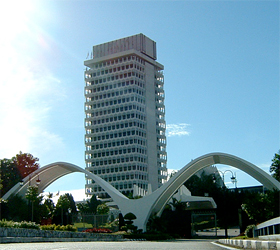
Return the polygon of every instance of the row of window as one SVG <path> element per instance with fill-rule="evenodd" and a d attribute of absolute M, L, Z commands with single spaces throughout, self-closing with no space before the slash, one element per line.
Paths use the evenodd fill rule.
<path fill-rule="evenodd" d="M 135 185 L 140 186 L 140 188 L 148 190 L 147 189 L 148 185 L 144 183 L 140 183 L 137 185 L 137 182 L 136 181 L 132 182 L 130 181 L 127 183 L 111 183 L 113 187 L 114 187 L 119 190 L 128 189 L 132 189 L 134 185 Z M 94 184 L 91 190 L 91 191 L 96 192 L 102 192 L 102 191 L 104 192 L 102 188 L 96 184 Z M 130 190 L 130 192 L 133 192 L 133 190 Z"/>
<path fill-rule="evenodd" d="M 92 101 L 93 101 L 98 97 L 97 101 L 99 99 L 101 99 L 112 98 L 116 96 L 126 95 L 128 94 L 135 93 L 141 96 L 144 96 L 144 92 L 143 90 L 139 90 L 136 88 L 128 88 L 118 91 L 114 91 L 108 92 L 110 91 L 104 92 L 103 90 L 102 94 L 103 93 L 102 95 L 98 94 L 98 92 L 91 92 L 93 93 L 97 93 L 97 94 L 92 94 L 91 97 L 92 98 L 87 98 L 87 100 Z"/>
<path fill-rule="evenodd" d="M 123 112 L 127 111 L 132 110 L 132 105 L 128 106 L 127 106 L 115 108 L 103 110 L 97 111 L 95 113 L 93 112 L 90 114 L 94 114 L 95 117 L 98 116 L 108 115 L 112 113 L 115 114 L 113 113 Z M 138 111 L 140 112 L 144 112 L 144 108 L 137 106 L 137 109 L 135 104 L 134 106 L 133 104 L 133 109 Z M 86 121 L 86 127 L 92 125 L 92 121 Z"/>
<path fill-rule="evenodd" d="M 124 73 L 116 73 L 106 77 L 102 78 L 98 77 L 94 77 L 90 74 L 87 74 L 86 72 L 85 78 L 86 82 L 86 86 L 98 85 L 104 83 L 108 82 L 121 80 L 127 78 L 134 78 L 142 80 L 144 80 L 144 74 L 142 73 L 138 73 L 138 72 L 133 70 L 133 71 L 128 72 Z M 132 81 L 134 80 L 130 80 L 130 82 Z M 132 84 L 134 83 L 129 83 Z"/>
<path fill-rule="evenodd" d="M 136 96 L 130 96 L 132 97 L 122 98 L 121 98 L 105 102 L 104 101 L 104 106 L 114 105 L 124 103 L 128 102 L 127 103 L 135 101 L 139 103 L 143 103 L 144 105 L 145 101 L 144 98 L 136 97 L 138 96 L 134 97 Z M 102 100 L 102 96 L 100 97 L 101 96 L 97 96 L 93 98 L 87 98 L 86 101 L 87 102 Z"/>
<path fill-rule="evenodd" d="M 110 65 L 120 64 L 132 61 L 135 62 L 139 62 L 141 64 L 145 65 L 145 61 L 139 57 L 135 56 L 124 56 L 126 57 L 121 57 L 114 59 L 109 60 L 98 63 L 95 63 L 93 67 L 91 68 L 99 69 L 97 68 L 102 68 L 112 66 Z"/>
<path fill-rule="evenodd" d="M 131 174 L 129 175 L 125 175 L 119 176 L 121 175 L 110 177 L 112 176 L 108 177 L 107 177 L 102 178 L 106 181 L 112 182 L 112 181 L 129 180 L 135 180 L 133 179 L 140 180 L 146 180 L 148 179 L 146 175 L 136 174 L 135 175 Z"/>
<path fill-rule="evenodd" d="M 110 105 L 124 103 L 125 101 L 125 99 L 127 99 L 127 102 L 132 101 L 136 100 L 135 101 L 142 103 L 142 102 L 145 103 L 144 92 L 139 93 L 138 92 L 136 96 L 135 93 L 131 94 L 129 95 L 131 96 L 125 95 L 127 96 L 123 96 L 127 98 L 119 98 L 115 95 L 115 92 L 111 92 L 113 93 L 110 93 L 96 95 L 89 97 L 86 98 L 86 102 L 91 102 L 95 101 L 95 102 L 99 100 L 108 99 L 112 100 L 112 101 L 107 103 L 109 104 L 105 106 L 109 106 Z M 124 101 L 121 100 L 123 99 Z M 110 95 L 112 94 L 112 96 Z M 114 98 L 113 96 L 114 94 Z"/>
<path fill-rule="evenodd" d="M 136 115 L 133 113 L 128 114 L 122 115 L 110 117 L 99 119 L 95 118 L 95 119 L 91 121 L 91 125 L 103 124 L 106 123 L 119 121 L 123 121 L 127 119 L 132 119 L 136 117 L 139 120 L 137 121 L 145 121 L 145 116 L 136 114 Z M 145 127 L 144 122 L 143 123 L 139 122 L 139 126 L 140 128 L 144 128 Z M 87 129 L 87 133 L 89 133 L 92 131 L 88 130 Z M 87 118 L 92 118 L 94 117 L 87 116 Z"/>
<path fill-rule="evenodd" d="M 109 152 L 110 151 L 105 151 L 92 154 L 91 157 L 93 156 L 93 158 L 99 158 L 107 156 L 121 155 L 126 154 L 136 153 L 137 152 L 139 154 L 146 154 L 146 149 L 140 148 L 136 148 L 132 147 L 134 148 L 128 148 L 112 150 Z"/>
<path fill-rule="evenodd" d="M 123 157 L 114 158 L 114 159 L 96 160 L 91 160 L 92 164 L 94 164 L 96 166 L 105 166 L 113 164 L 127 163 L 132 162 L 146 163 L 146 157 L 141 156 L 137 157 L 137 156 L 124 157 L 122 156 Z"/>
<path fill-rule="evenodd" d="M 119 138 L 129 136 L 134 136 L 134 135 L 146 138 L 146 133 L 142 132 L 143 131 L 133 130 L 128 130 L 126 131 L 120 132 L 116 133 L 116 132 L 111 133 L 107 133 L 105 134 L 92 137 L 92 141 L 99 141 L 107 139 L 107 140 L 110 139 Z M 108 142 L 108 148 L 109 147 L 111 147 L 112 142 Z M 91 133 L 94 133 L 94 129 L 92 129 Z M 107 143 L 106 145 L 106 147 L 104 143 L 104 148 L 106 148 L 107 147 Z"/>
<path fill-rule="evenodd" d="M 139 64 L 134 62 L 135 63 L 131 62 L 133 63 L 129 63 L 121 65 L 108 67 L 96 70 L 90 70 L 86 71 L 86 77 L 96 77 L 100 76 L 117 72 L 126 70 L 135 69 L 136 69 L 141 72 L 144 72 L 144 67 Z"/>
<path fill-rule="evenodd" d="M 106 126 L 102 126 L 102 127 L 95 126 L 95 129 L 92 129 L 92 131 L 93 133 L 104 132 L 108 131 L 121 129 L 134 127 L 138 128 L 138 132 L 140 127 L 143 128 L 144 128 L 144 123 L 140 121 L 136 122 L 136 121 L 134 122 L 130 121 L 132 122 L 118 123 Z M 86 127 L 91 126 L 93 125 L 93 121 L 86 121 Z"/>
<path fill-rule="evenodd" d="M 147 116 L 141 114 L 129 112 L 130 113 L 126 112 L 128 113 L 121 112 L 121 115 L 110 117 L 112 120 L 110 119 L 112 121 L 122 120 L 121 119 L 122 116 L 122 119 L 128 119 L 133 118 L 135 117 L 136 119 L 145 121 L 145 117 Z M 115 111 L 115 109 L 105 111 L 93 112 L 91 113 L 91 117 L 97 117 L 101 116 L 110 115 L 113 110 Z M 108 117 L 108 121 L 109 121 L 109 117 Z"/>
<path fill-rule="evenodd" d="M 99 144 L 95 143 L 91 146 L 94 146 L 96 150 L 105 148 L 106 147 L 110 148 L 111 147 L 117 147 L 127 145 L 139 145 L 146 146 L 146 140 L 144 139 L 138 138 L 140 139 L 135 139 L 125 140 L 109 142 L 99 142 Z M 86 143 L 88 142 L 86 139 Z M 91 144 L 93 144 L 92 142 Z"/>
<path fill-rule="evenodd" d="M 128 86 L 133 86 L 133 88 L 145 89 L 145 83 L 141 81 L 137 80 L 133 79 L 135 80 L 132 80 L 124 82 L 118 82 L 107 84 L 98 85 L 97 87 L 91 86 L 91 84 L 89 83 L 85 84 L 87 85 L 85 88 L 85 95 L 88 95 L 92 93 L 101 92 L 107 91 L 115 89 L 123 89 L 123 90 L 127 89 Z"/>
<path fill-rule="evenodd" d="M 145 88 L 145 83 L 137 78 L 134 77 L 129 80 L 124 81 L 120 81 L 120 79 L 117 83 L 115 80 L 112 84 L 108 79 L 108 83 L 106 80 L 98 80 L 86 81 L 85 94 L 87 94 L 92 93 L 95 88 L 97 92 L 98 87 L 100 90 L 98 91 L 105 91 L 118 88 L 124 88 L 130 85 L 131 86 L 142 88 Z M 93 86 L 97 84 L 98 84 L 97 87 L 95 87 Z M 92 90 L 91 92 L 88 90 Z"/>
<path fill-rule="evenodd" d="M 132 165 L 128 164 L 121 164 L 123 165 L 116 166 L 110 167 L 112 168 L 106 167 L 98 168 L 95 166 L 87 167 L 89 168 L 85 169 L 95 174 L 101 174 L 118 172 L 135 171 L 147 171 L 147 166 L 143 164 Z"/>
<path fill-rule="evenodd" d="M 125 174 L 120 174 L 116 175 L 104 176 L 100 175 L 100 177 L 106 181 L 110 182 L 114 181 L 113 182 L 124 180 L 135 180 L 133 179 L 140 180 L 147 180 L 147 174 L 135 173 L 127 173 Z M 88 179 L 88 184 L 93 183 L 93 184 L 95 183 L 94 180 L 92 180 Z M 96 172 L 96 176 L 98 171 L 93 171 Z"/>
<path fill-rule="evenodd" d="M 102 101 L 104 102 L 100 102 L 94 103 L 90 105 L 88 105 L 86 102 L 86 107 L 89 106 L 92 106 L 90 107 L 95 109 L 97 108 L 101 108 L 108 107 L 108 106 L 116 104 L 115 101 L 109 101 L 111 102 L 105 101 L 107 102 Z M 126 107 L 131 103 L 129 103 L 122 105 L 122 104 L 118 106 L 121 107 Z M 137 106 L 136 104 L 137 110 L 141 110 L 138 108 L 143 104 L 138 104 Z M 143 109 L 144 111 L 144 106 L 143 108 L 142 106 L 141 111 L 144 112 Z M 88 102 L 92 101 L 90 100 L 90 99 L 86 101 Z"/>

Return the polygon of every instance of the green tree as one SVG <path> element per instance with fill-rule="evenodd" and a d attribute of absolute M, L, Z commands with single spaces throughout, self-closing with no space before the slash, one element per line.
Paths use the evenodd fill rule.
<path fill-rule="evenodd" d="M 105 204 L 101 204 L 97 206 L 97 213 L 101 215 L 103 215 L 108 214 L 109 210 L 109 207 Z"/>
<path fill-rule="evenodd" d="M 53 195 L 54 194 L 49 192 L 49 195 L 48 193 L 46 200 L 45 198 L 44 204 L 48 209 L 47 208 L 48 214 L 49 215 L 44 214 L 44 218 L 52 218 L 54 213 L 55 207 L 55 205 L 53 201 L 52 202 Z"/>
<path fill-rule="evenodd" d="M 18 170 L 16 165 L 12 160 L 8 159 L 5 158 L 5 159 L 0 160 L 0 169 L 1 181 L 2 189 L 0 189 L 0 197 L 2 197 L 8 191 L 16 184 L 22 180 L 19 170 Z"/>
<path fill-rule="evenodd" d="M 73 194 L 66 193 L 65 195 L 67 196 L 70 203 L 70 205 L 71 213 L 76 214 L 77 213 L 77 209 L 76 204 L 72 195 Z"/>
<path fill-rule="evenodd" d="M 68 209 L 71 209 L 71 203 L 68 197 L 69 196 L 65 194 L 60 196 L 56 205 L 53 220 L 53 222 L 56 224 L 66 225 L 68 221 Z"/>
<path fill-rule="evenodd" d="M 98 201 L 95 195 L 91 195 L 93 196 L 88 200 L 87 199 L 86 203 L 81 203 L 77 204 L 77 207 L 81 213 L 91 213 L 95 214 L 97 213 L 97 209 L 98 205 L 100 205 L 102 203 L 99 199 Z"/>
<path fill-rule="evenodd" d="M 186 204 L 186 203 L 181 202 L 181 200 L 178 201 L 176 198 L 172 198 L 172 202 L 171 202 L 168 204 L 175 208 L 176 211 L 181 211 L 185 210 L 187 205 Z"/>
<path fill-rule="evenodd" d="M 11 195 L 6 203 L 0 205 L 2 205 L 1 209 L 2 217 L 8 220 L 19 221 L 17 222 L 22 221 L 29 220 L 28 215 L 29 212 L 28 207 L 27 200 L 22 197 L 18 195 Z"/>
<path fill-rule="evenodd" d="M 274 178 L 280 182 L 280 151 L 279 149 L 278 154 L 277 152 L 272 160 L 272 163 L 270 167 L 270 172 Z"/>
<path fill-rule="evenodd" d="M 275 190 L 273 191 L 268 191 L 265 193 L 252 193 L 248 194 L 244 203 L 242 206 L 242 208 L 247 214 L 250 219 L 255 223 L 261 223 L 265 221 L 279 216 L 279 202 L 280 192 Z"/>
<path fill-rule="evenodd" d="M 41 212 L 43 196 L 40 194 L 39 193 L 38 188 L 35 184 L 34 186 L 29 186 L 25 195 L 26 199 L 30 202 L 31 202 L 31 221 L 40 222 L 42 217 L 42 210 Z"/>
<path fill-rule="evenodd" d="M 39 168 L 39 164 L 37 163 L 38 159 L 39 158 L 35 158 L 32 154 L 28 153 L 23 153 L 21 152 L 11 159 L 7 159 L 5 158 L 0 160 L 0 175 L 2 187 L 2 190 L 0 187 L 0 198 L 15 185 L 28 175 Z"/>
<path fill-rule="evenodd" d="M 134 226 L 133 223 L 134 220 L 138 218 L 134 215 L 134 214 L 130 212 L 131 213 L 127 213 L 124 217 L 126 226 L 127 229 L 133 231 L 134 233 L 137 229 L 137 226 Z"/>

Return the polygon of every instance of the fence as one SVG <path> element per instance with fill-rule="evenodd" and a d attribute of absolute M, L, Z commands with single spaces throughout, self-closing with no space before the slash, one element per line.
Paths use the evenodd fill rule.
<path fill-rule="evenodd" d="M 95 228 L 99 228 L 103 226 L 110 221 L 110 217 L 108 214 L 106 215 L 84 214 L 76 214 L 72 216 L 72 222 L 78 229 Z"/>
<path fill-rule="evenodd" d="M 254 237 L 265 238 L 270 238 L 268 237 L 274 235 L 280 238 L 280 217 L 278 217 L 273 219 L 272 219 L 262 223 L 256 226 L 254 232 Z"/>

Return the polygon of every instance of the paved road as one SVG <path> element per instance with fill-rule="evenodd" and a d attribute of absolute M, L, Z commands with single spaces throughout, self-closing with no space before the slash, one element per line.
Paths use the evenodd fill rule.
<path fill-rule="evenodd" d="M 74 249 L 85 250 L 89 249 L 108 250 L 154 250 L 189 250 L 220 250 L 225 249 L 211 243 L 211 241 L 205 240 L 176 240 L 178 241 L 166 242 L 160 242 L 136 241 L 114 242 L 69 242 L 61 243 L 63 242 L 51 243 L 28 243 L 6 244 L 0 244 L 0 249 L 7 250 L 18 250 L 16 249 L 25 250 L 43 250 L 47 249 L 56 250 L 63 250 Z"/>

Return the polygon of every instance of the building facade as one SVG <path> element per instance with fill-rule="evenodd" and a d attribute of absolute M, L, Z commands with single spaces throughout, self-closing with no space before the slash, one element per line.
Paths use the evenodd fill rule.
<path fill-rule="evenodd" d="M 91 58 L 83 63 L 86 67 L 85 74 L 85 132 L 85 155 L 86 169 L 101 177 L 127 196 L 137 188 L 143 196 L 150 186 L 153 192 L 167 180 L 167 171 L 166 164 L 167 158 L 166 151 L 164 89 L 163 65 L 156 61 L 156 43 L 141 33 L 133 36 L 94 46 Z M 86 177 L 86 194 L 94 194 L 100 197 L 106 197 L 105 191 L 92 180 Z"/>

